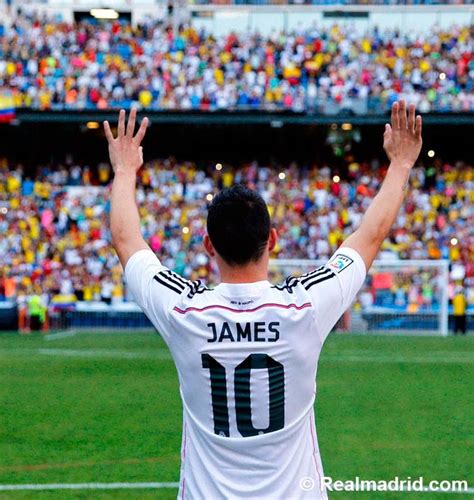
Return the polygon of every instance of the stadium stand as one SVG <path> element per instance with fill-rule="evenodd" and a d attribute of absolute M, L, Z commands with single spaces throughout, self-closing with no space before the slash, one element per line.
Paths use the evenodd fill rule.
<path fill-rule="evenodd" d="M 335 175 L 328 165 L 299 166 L 295 164 L 279 167 L 252 163 L 234 167 L 220 164 L 200 168 L 194 162 L 180 162 L 171 158 L 149 162 L 141 171 L 138 191 L 144 234 L 155 253 L 165 256 L 164 264 L 186 277 L 215 283 L 216 275 L 201 245 L 205 230 L 206 205 L 219 188 L 236 183 L 244 183 L 260 191 L 267 202 L 280 239 L 274 255 L 284 259 L 326 259 L 358 224 L 365 210 L 383 178 L 385 166 L 376 160 L 369 162 L 354 159 L 348 164 L 347 175 Z M 47 294 L 47 301 L 70 303 L 78 301 L 100 301 L 117 304 L 129 298 L 122 282 L 122 271 L 111 245 L 107 221 L 109 183 L 111 172 L 108 163 L 94 168 L 70 164 L 38 166 L 33 176 L 22 167 L 3 160 L 0 169 L 0 229 L 4 236 L 0 242 L 0 300 L 17 298 L 20 302 L 31 293 Z M 380 255 L 380 259 L 447 259 L 463 273 L 470 303 L 474 304 L 474 171 L 473 165 L 440 163 L 437 169 L 421 166 L 414 168 L 406 203 Z M 407 288 L 395 286 L 390 293 L 399 298 L 410 293 L 410 302 L 429 303 L 433 295 L 431 280 L 420 280 Z"/>
<path fill-rule="evenodd" d="M 148 110 L 225 110 L 240 109 L 308 111 L 331 114 L 348 108 L 359 114 L 383 114 L 397 98 L 404 97 L 415 103 L 420 112 L 468 112 L 474 110 L 474 61 L 472 57 L 474 41 L 472 30 L 468 26 L 445 29 L 433 27 L 422 35 L 404 34 L 395 29 L 381 30 L 373 26 L 366 33 L 338 25 L 328 28 L 314 28 L 292 33 L 276 33 L 266 36 L 255 33 L 215 36 L 184 25 L 175 36 L 171 28 L 153 20 L 137 27 L 125 22 L 95 24 L 84 21 L 73 24 L 52 20 L 42 16 L 20 14 L 0 34 L 0 84 L 12 91 L 16 107 L 46 110 L 110 109 L 137 105 Z"/>

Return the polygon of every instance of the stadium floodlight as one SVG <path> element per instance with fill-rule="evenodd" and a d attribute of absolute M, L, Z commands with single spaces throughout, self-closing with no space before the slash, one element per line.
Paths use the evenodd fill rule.
<path fill-rule="evenodd" d="M 429 150 L 427 154 L 429 156 L 427 157 L 433 158 L 435 155 L 435 151 L 433 150 Z"/>
<path fill-rule="evenodd" d="M 105 8 L 95 8 L 90 10 L 90 15 L 95 18 L 97 19 L 110 20 L 118 19 L 119 18 L 119 14 L 115 9 Z"/>

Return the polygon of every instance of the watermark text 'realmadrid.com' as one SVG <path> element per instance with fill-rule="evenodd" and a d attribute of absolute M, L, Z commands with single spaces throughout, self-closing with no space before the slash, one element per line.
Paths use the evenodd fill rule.
<path fill-rule="evenodd" d="M 420 492 L 424 491 L 443 492 L 468 492 L 468 484 L 466 480 L 427 480 L 423 477 L 414 478 L 410 477 L 403 478 L 397 477 L 390 480 L 372 480 L 356 477 L 350 480 L 335 480 L 330 477 L 326 476 L 322 478 L 321 487 L 329 492 L 346 491 L 356 492 L 358 491 L 403 492 Z M 315 482 L 310 477 L 303 477 L 300 482 L 300 487 L 307 491 L 312 490 L 315 486 Z"/>

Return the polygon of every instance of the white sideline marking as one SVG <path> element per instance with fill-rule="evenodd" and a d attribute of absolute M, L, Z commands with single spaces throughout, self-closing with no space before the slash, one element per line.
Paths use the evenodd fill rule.
<path fill-rule="evenodd" d="M 119 489 L 152 489 L 179 488 L 179 482 L 156 482 L 122 483 L 116 482 L 118 483 L 72 483 L 66 484 L 62 483 L 44 484 L 12 484 L 0 485 L 0 491 L 37 490 L 77 490 L 88 489 L 95 490 L 102 489 L 106 490 Z"/>
<path fill-rule="evenodd" d="M 99 490 L 128 489 L 156 489 L 179 488 L 179 482 L 141 482 L 135 483 L 119 482 L 117 483 L 64 483 L 42 484 L 12 484 L 0 485 L 0 491 L 49 490 L 84 490 L 82 489 Z M 458 494 L 474 494 L 474 488 L 468 488 L 462 491 L 454 490 L 443 491 L 433 490 L 426 488 L 423 492 L 437 493 Z M 412 493 L 422 493 L 413 491 Z"/>
<path fill-rule="evenodd" d="M 332 362 L 375 363 L 391 364 L 392 363 L 405 363 L 424 364 L 428 363 L 437 364 L 474 364 L 474 354 L 468 352 L 452 353 L 427 353 L 424 355 L 411 356 L 397 355 L 384 355 L 367 353 L 363 355 L 361 354 L 348 352 L 344 353 L 325 354 L 319 359 L 325 362 Z"/>
<path fill-rule="evenodd" d="M 171 356 L 168 350 L 162 349 L 158 349 L 153 352 L 143 352 L 106 349 L 68 349 L 46 348 L 39 348 L 36 352 L 40 354 L 57 356 L 72 357 L 79 357 L 94 358 L 99 357 L 125 359 L 136 359 L 159 360 L 170 360 Z"/>
<path fill-rule="evenodd" d="M 76 335 L 79 332 L 76 330 L 63 330 L 56 333 L 50 334 L 45 335 L 43 338 L 47 341 L 71 337 Z"/>

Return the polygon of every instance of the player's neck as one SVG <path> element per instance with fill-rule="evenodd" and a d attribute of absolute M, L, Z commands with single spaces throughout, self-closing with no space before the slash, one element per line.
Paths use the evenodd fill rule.
<path fill-rule="evenodd" d="M 225 262 L 219 261 L 218 265 L 220 273 L 221 283 L 237 284 L 242 283 L 251 283 L 268 280 L 268 259 L 261 259 L 259 262 L 247 264 L 248 265 L 235 267 L 227 265 Z"/>

